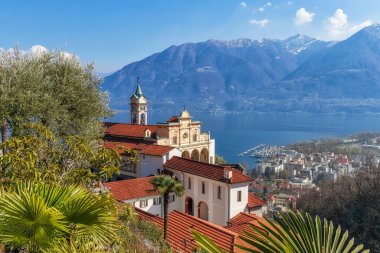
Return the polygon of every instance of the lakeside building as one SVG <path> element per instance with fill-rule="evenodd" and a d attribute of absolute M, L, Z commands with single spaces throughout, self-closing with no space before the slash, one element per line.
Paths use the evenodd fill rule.
<path fill-rule="evenodd" d="M 227 221 L 239 213 L 251 213 L 261 216 L 265 207 L 265 202 L 248 191 L 248 187 L 253 179 L 230 167 L 226 167 L 192 160 L 180 157 L 173 157 L 163 165 L 165 174 L 173 175 L 184 184 L 185 193 L 182 197 L 170 196 L 169 212 L 176 210 L 214 223 L 223 226 L 227 225 Z M 109 182 L 104 185 L 118 201 L 130 204 L 145 211 L 163 218 L 161 198 L 157 193 L 152 191 L 152 186 L 150 183 L 151 177 L 144 177 L 135 179 Z"/>
<path fill-rule="evenodd" d="M 201 132 L 201 122 L 193 120 L 189 112 L 185 109 L 177 116 L 173 116 L 163 123 L 148 125 L 148 101 L 143 93 L 139 82 L 135 92 L 130 99 L 130 113 L 131 123 L 114 123 L 108 122 L 104 123 L 105 129 L 104 142 L 116 142 L 120 144 L 131 145 L 145 144 L 146 145 L 156 145 L 173 147 L 181 151 L 181 156 L 185 158 L 208 163 L 214 163 L 215 157 L 215 140 L 211 138 L 210 132 Z"/>
<path fill-rule="evenodd" d="M 120 178 L 125 180 L 104 183 L 103 189 L 109 191 L 117 201 L 133 205 L 142 219 L 152 222 L 163 228 L 163 207 L 162 198 L 158 192 L 154 191 L 151 182 L 152 178 L 163 174 L 174 176 L 184 185 L 185 193 L 181 198 L 171 194 L 169 200 L 168 241 L 175 251 L 186 252 L 193 252 L 196 244 L 191 235 L 190 230 L 194 229 L 210 237 L 218 245 L 227 251 L 241 252 L 234 246 L 236 242 L 244 244 L 240 237 L 243 230 L 249 228 L 249 224 L 256 224 L 266 210 L 266 202 L 248 191 L 253 179 L 245 174 L 245 169 L 239 164 L 215 165 L 215 140 L 211 139 L 210 133 L 202 133 L 200 121 L 194 121 L 187 110 L 183 110 L 179 116 L 173 116 L 164 123 L 148 125 L 148 100 L 143 94 L 139 82 L 135 92 L 130 99 L 131 111 L 130 115 L 131 124 L 105 122 L 104 147 L 116 150 L 121 155 L 122 161 Z"/>

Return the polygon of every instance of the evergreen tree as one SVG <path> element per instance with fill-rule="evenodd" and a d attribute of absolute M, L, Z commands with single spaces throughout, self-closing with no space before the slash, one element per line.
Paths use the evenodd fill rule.
<path fill-rule="evenodd" d="M 103 127 L 100 121 L 102 118 L 110 116 L 111 111 L 108 107 L 108 95 L 100 91 L 101 79 L 94 74 L 94 66 L 91 64 L 83 66 L 77 57 L 69 56 L 59 51 L 44 52 L 37 55 L 24 53 L 19 48 L 11 50 L 0 52 L 0 117 L 2 137 L 2 141 L 6 140 L 8 135 L 16 136 L 22 131 L 22 127 L 31 122 L 43 124 L 60 136 L 79 135 L 84 138 L 91 139 L 98 138 L 103 133 Z"/>

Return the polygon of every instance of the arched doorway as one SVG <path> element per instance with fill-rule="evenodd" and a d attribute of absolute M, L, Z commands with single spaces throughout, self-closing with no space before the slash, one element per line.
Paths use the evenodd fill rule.
<path fill-rule="evenodd" d="M 199 202 L 198 209 L 198 217 L 204 220 L 208 220 L 208 208 L 207 204 L 203 202 Z"/>
<path fill-rule="evenodd" d="M 190 159 L 190 155 L 189 151 L 183 151 L 182 154 L 182 158 Z"/>
<path fill-rule="evenodd" d="M 205 148 L 204 147 L 201 151 L 200 161 L 203 162 L 204 162 L 208 163 L 209 161 L 208 156 L 209 158 L 209 153 L 207 149 Z"/>
<path fill-rule="evenodd" d="M 199 151 L 195 149 L 194 149 L 191 154 L 191 159 L 194 160 L 199 161 L 200 159 Z"/>
<path fill-rule="evenodd" d="M 189 214 L 190 215 L 194 215 L 193 209 L 194 211 L 194 203 L 192 198 L 191 197 L 187 197 L 185 201 L 185 213 Z"/>

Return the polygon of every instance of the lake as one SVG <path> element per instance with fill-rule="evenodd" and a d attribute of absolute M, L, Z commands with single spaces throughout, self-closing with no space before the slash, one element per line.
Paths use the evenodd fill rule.
<path fill-rule="evenodd" d="M 230 163 L 246 161 L 252 168 L 254 165 L 254 159 L 249 157 L 238 157 L 239 154 L 259 144 L 278 145 L 284 145 L 297 142 L 327 137 L 344 137 L 353 134 L 370 131 L 375 132 L 380 132 L 380 114 L 321 114 L 299 113 L 256 113 L 234 114 L 222 114 L 193 112 L 192 115 L 194 120 L 198 120 L 202 122 L 202 131 L 210 131 L 216 143 L 216 153 L 223 156 Z M 173 114 L 166 112 L 149 112 L 148 124 L 153 124 L 159 122 L 164 122 Z M 124 122 L 129 123 L 129 112 L 119 112 L 114 115 L 111 120 L 117 122 Z"/>

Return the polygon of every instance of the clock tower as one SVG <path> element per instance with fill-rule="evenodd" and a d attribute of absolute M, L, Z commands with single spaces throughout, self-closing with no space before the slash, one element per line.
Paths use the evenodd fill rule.
<path fill-rule="evenodd" d="M 145 96 L 143 94 L 140 85 L 140 80 L 141 79 L 137 78 L 137 87 L 134 94 L 131 96 L 130 101 L 130 106 L 131 124 L 146 125 L 147 125 L 147 100 Z"/>

